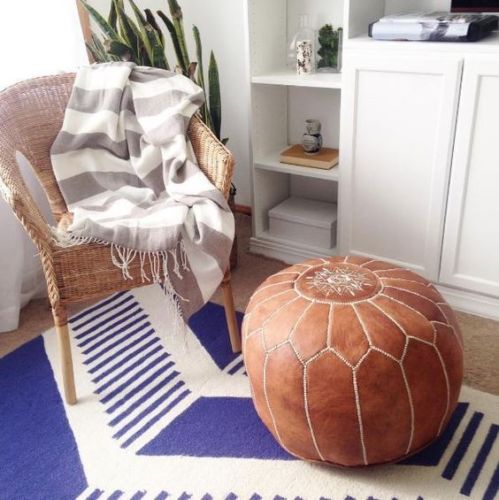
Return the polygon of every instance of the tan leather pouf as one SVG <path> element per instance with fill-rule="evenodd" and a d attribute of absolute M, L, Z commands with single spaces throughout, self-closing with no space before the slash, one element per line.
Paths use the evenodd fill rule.
<path fill-rule="evenodd" d="M 430 283 L 414 273 L 384 262 L 355 257 L 310 260 L 288 268 L 268 278 L 255 292 L 248 306 L 243 325 L 243 352 L 255 406 L 260 417 L 281 445 L 290 453 L 306 460 L 321 461 L 344 466 L 359 466 L 396 461 L 423 448 L 440 435 L 456 406 L 463 375 L 462 339 L 456 319 L 450 307 Z"/>

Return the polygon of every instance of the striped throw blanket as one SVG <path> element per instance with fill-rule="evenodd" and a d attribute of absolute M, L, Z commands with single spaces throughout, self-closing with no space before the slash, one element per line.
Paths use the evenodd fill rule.
<path fill-rule="evenodd" d="M 140 260 L 142 281 L 161 283 L 179 317 L 186 319 L 207 302 L 220 283 L 227 266 L 234 233 L 234 220 L 224 197 L 211 183 L 198 166 L 186 134 L 190 119 L 203 103 L 203 90 L 184 76 L 160 69 L 137 66 L 133 63 L 117 62 L 84 66 L 78 71 L 65 115 L 62 128 L 51 149 L 53 168 L 62 194 L 73 217 L 70 226 L 54 230 L 56 243 L 65 246 L 94 242 L 109 245 L 113 263 L 121 269 L 125 279 L 133 279 L 129 269 L 132 262 Z"/>

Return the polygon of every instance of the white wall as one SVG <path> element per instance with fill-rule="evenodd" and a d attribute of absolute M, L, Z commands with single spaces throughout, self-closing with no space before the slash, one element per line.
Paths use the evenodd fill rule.
<path fill-rule="evenodd" d="M 451 0 L 419 0 L 415 9 L 413 0 L 386 0 L 386 4 L 385 11 L 388 13 L 398 13 L 420 11 L 418 12 L 427 11 L 449 11 L 451 7 Z"/>
<path fill-rule="evenodd" d="M 73 70 L 79 65 L 87 61 L 86 51 L 84 47 L 75 2 L 67 0 L 18 0 L 2 4 L 0 18 L 0 50 L 2 66 L 0 73 L 0 89 L 25 78 Z"/>
<path fill-rule="evenodd" d="M 197 25 L 201 34 L 205 71 L 207 71 L 210 50 L 214 51 L 219 67 L 222 97 L 222 136 L 230 139 L 228 146 L 235 156 L 237 161 L 234 180 L 238 190 L 236 202 L 245 205 L 251 205 L 249 126 L 249 104 L 250 94 L 245 45 L 245 29 L 244 0 L 179 0 L 184 16 L 184 23 L 191 59 L 196 60 L 194 44 L 192 36 L 192 24 Z M 154 12 L 159 8 L 169 15 L 167 0 L 136 0 L 137 5 L 142 8 L 149 8 Z M 110 0 L 90 0 L 90 3 L 102 13 L 108 13 Z M 170 64 L 175 60 L 174 53 L 171 48 L 167 51 Z"/>

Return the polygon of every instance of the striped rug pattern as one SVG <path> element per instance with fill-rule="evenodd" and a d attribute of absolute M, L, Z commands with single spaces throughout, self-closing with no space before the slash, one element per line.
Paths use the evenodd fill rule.
<path fill-rule="evenodd" d="M 170 353 L 166 351 L 143 309 L 131 293 L 121 292 L 71 318 L 70 322 L 78 348 L 85 360 L 84 364 L 95 385 L 95 392 L 109 417 L 108 425 L 113 428 L 113 438 L 119 441 L 122 448 L 127 448 L 153 426 L 161 426 L 164 417 L 191 393 L 181 378 Z"/>

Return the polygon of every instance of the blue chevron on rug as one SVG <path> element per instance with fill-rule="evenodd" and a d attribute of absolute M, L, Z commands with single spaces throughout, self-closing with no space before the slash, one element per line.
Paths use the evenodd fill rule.
<path fill-rule="evenodd" d="M 169 499 L 236 500 L 419 499 L 496 498 L 499 480 L 498 456 L 499 398 L 467 388 L 463 389 L 459 405 L 444 433 L 432 446 L 401 464 L 364 469 L 349 470 L 302 462 L 286 454 L 258 419 L 251 402 L 249 386 L 241 356 L 232 354 L 228 343 L 223 308 L 210 303 L 193 317 L 186 336 L 175 335 L 168 328 L 172 321 L 165 317 L 164 297 L 158 286 L 150 286 L 131 292 L 118 293 L 71 318 L 72 343 L 79 402 L 74 407 L 66 406 L 62 401 L 56 337 L 52 329 L 0 360 L 0 499 Z"/>

